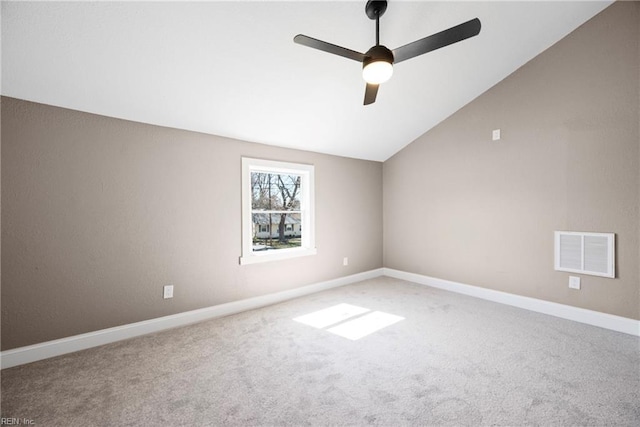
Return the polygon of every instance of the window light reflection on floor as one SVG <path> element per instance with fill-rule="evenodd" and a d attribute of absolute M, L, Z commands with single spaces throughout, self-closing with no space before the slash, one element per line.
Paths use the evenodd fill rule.
<path fill-rule="evenodd" d="M 327 331 L 351 340 L 357 340 L 404 319 L 403 317 L 378 311 L 373 312 L 369 309 L 348 304 L 343 303 L 331 307 L 308 314 L 294 318 L 293 320 L 318 329 L 322 329 L 330 327 Z"/>
<path fill-rule="evenodd" d="M 402 317 L 378 311 L 376 311 L 363 316 L 328 329 L 328 331 L 343 337 L 353 340 L 357 340 L 361 338 L 400 321 L 405 319 Z"/>
<path fill-rule="evenodd" d="M 335 306 L 331 307 L 298 317 L 292 320 L 320 329 L 335 324 L 350 318 L 371 311 L 368 309 L 348 304 L 343 303 Z"/>

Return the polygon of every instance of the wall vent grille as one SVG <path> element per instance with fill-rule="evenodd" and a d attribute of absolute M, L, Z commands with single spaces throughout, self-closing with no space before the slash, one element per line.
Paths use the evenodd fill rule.
<path fill-rule="evenodd" d="M 555 231 L 555 270 L 586 274 L 612 278 L 615 278 L 615 233 L 576 232 L 562 231 Z"/>

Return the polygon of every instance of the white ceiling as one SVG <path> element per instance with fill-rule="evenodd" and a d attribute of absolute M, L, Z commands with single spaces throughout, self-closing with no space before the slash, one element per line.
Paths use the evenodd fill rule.
<path fill-rule="evenodd" d="M 392 79 L 380 87 L 375 105 L 363 106 L 364 85 L 359 63 L 292 43 L 295 35 L 300 33 L 363 52 L 375 43 L 375 23 L 365 16 L 364 1 L 322 1 L 186 2 L 2 2 L 2 95 L 120 118 L 263 143 L 382 162 L 612 3 L 595 1 L 579 2 L 427 2 L 391 1 L 381 21 L 381 43 L 392 49 L 476 17 L 482 21 L 482 32 L 476 37 L 396 65 Z"/>

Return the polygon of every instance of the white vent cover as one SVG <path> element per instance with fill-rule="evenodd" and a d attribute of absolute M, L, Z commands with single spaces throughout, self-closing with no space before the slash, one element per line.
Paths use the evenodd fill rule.
<path fill-rule="evenodd" d="M 561 231 L 555 231 L 555 270 L 587 274 L 611 278 L 615 278 L 615 258 L 614 254 L 615 246 L 615 233 L 609 233 L 575 232 Z"/>

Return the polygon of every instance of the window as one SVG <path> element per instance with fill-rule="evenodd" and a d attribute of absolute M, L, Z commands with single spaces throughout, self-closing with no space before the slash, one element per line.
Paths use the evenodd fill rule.
<path fill-rule="evenodd" d="M 246 264 L 315 254 L 314 217 L 314 167 L 310 165 L 281 162 L 248 158 L 242 158 L 242 253 L 240 264 Z"/>

